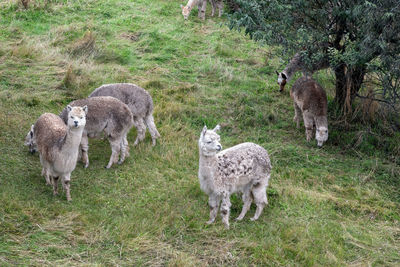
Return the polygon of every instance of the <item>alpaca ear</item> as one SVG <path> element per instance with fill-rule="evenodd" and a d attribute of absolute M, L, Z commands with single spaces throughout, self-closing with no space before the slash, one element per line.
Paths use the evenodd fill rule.
<path fill-rule="evenodd" d="M 184 8 L 185 7 L 181 4 L 180 6 L 182 10 Z"/>
<path fill-rule="evenodd" d="M 213 130 L 215 132 L 219 131 L 221 127 L 220 126 L 219 124 L 217 125 L 216 126 Z"/>
<path fill-rule="evenodd" d="M 277 71 L 275 71 L 278 76 L 279 76 L 279 72 Z"/>
<path fill-rule="evenodd" d="M 202 130 L 201 135 L 204 135 L 205 134 L 207 130 L 207 126 L 205 125 Z"/>
<path fill-rule="evenodd" d="M 287 80 L 287 76 L 283 73 L 281 73 L 283 79 Z"/>
<path fill-rule="evenodd" d="M 88 112 L 88 108 L 86 104 L 83 108 L 83 110 L 85 113 L 86 115 Z"/>
<path fill-rule="evenodd" d="M 69 105 L 67 105 L 67 109 L 69 113 L 72 109 L 73 108 Z"/>

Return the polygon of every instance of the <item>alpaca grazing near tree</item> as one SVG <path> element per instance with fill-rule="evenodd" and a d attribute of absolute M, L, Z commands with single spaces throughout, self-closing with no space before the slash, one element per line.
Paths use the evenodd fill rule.
<path fill-rule="evenodd" d="M 310 76 L 315 72 L 319 70 L 328 68 L 330 63 L 326 60 L 321 60 L 318 62 L 309 66 L 304 62 L 300 53 L 296 53 L 282 72 L 275 72 L 278 76 L 278 80 L 277 81 L 280 87 L 280 92 L 283 92 L 285 87 L 286 83 L 288 83 L 292 77 L 296 72 L 300 71 L 302 72 L 304 76 Z"/>
<path fill-rule="evenodd" d="M 198 7 L 198 17 L 203 20 L 205 19 L 205 14 L 206 10 L 207 0 L 189 0 L 186 6 L 181 5 L 182 12 L 182 16 L 183 14 L 185 21 L 189 16 L 191 11 L 197 3 Z M 221 17 L 223 10 L 223 0 L 209 0 L 212 6 L 212 12 L 211 16 L 214 16 L 216 9 L 217 7 L 219 12 L 218 15 L 220 17 Z"/>
<path fill-rule="evenodd" d="M 318 147 L 322 147 L 323 143 L 327 141 L 328 137 L 327 105 L 327 97 L 325 92 L 319 84 L 310 77 L 302 77 L 296 80 L 291 89 L 290 94 L 294 102 L 295 114 L 293 119 L 296 123 L 298 129 L 300 126 L 300 117 L 302 114 L 306 132 L 306 137 L 307 141 L 311 141 L 313 134 L 313 127 L 316 126 L 316 138 Z"/>
<path fill-rule="evenodd" d="M 213 223 L 216 218 L 220 204 L 221 202 L 221 212 L 222 220 L 226 228 L 229 228 L 229 217 L 231 204 L 230 199 L 231 194 L 237 192 L 243 192 L 242 198 L 244 203 L 241 213 L 236 220 L 239 221 L 243 219 L 250 207 L 253 200 L 257 206 L 255 214 L 251 219 L 253 221 L 258 219 L 264 207 L 268 202 L 266 192 L 270 177 L 271 169 L 271 164 L 269 156 L 266 150 L 262 147 L 253 143 L 243 143 L 221 151 L 220 136 L 215 132 L 221 128 L 217 125 L 213 130 L 209 130 L 204 126 L 198 142 L 200 155 L 198 176 L 201 190 L 209 196 L 210 215 L 210 219 L 207 224 Z"/>
<path fill-rule="evenodd" d="M 87 106 L 81 107 L 72 107 L 68 105 L 66 109 L 68 114 L 66 123 L 57 115 L 50 113 L 45 113 L 41 115 L 32 128 L 34 134 L 32 136 L 35 142 L 40 155 L 40 161 L 42 165 L 42 173 L 45 177 L 47 184 L 52 184 L 54 196 L 58 193 L 58 180 L 60 177 L 68 201 L 71 201 L 70 188 L 70 182 L 71 172 L 75 169 L 78 157 L 80 144 L 83 132 L 86 122 L 86 115 L 88 110 Z"/>

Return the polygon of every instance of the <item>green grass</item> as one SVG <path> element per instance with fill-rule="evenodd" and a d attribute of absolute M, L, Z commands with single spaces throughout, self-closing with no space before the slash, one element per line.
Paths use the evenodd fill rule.
<path fill-rule="evenodd" d="M 274 71 L 284 64 L 273 48 L 262 47 L 240 34 L 227 29 L 224 18 L 210 18 L 208 5 L 207 20 L 199 21 L 195 10 L 188 21 L 183 20 L 179 6 L 181 1 L 141 0 L 35 1 L 27 11 L 16 1 L 0 1 L 0 265 L 131 266 L 204 266 L 209 265 L 316 266 L 395 266 L 400 264 L 400 181 L 400 165 L 384 156 L 386 151 L 363 142 L 364 149 L 350 145 L 357 139 L 357 132 L 345 131 L 339 124 L 331 123 L 330 138 L 322 150 L 305 141 L 304 129 L 296 129 L 292 120 L 294 111 L 288 92 L 279 94 Z M 155 120 L 162 137 L 154 148 L 149 135 L 138 147 L 131 147 L 137 132 L 133 129 L 130 134 L 131 156 L 123 165 L 104 170 L 110 154 L 108 142 L 91 139 L 89 155 L 91 164 L 87 170 L 80 163 L 72 174 L 71 192 L 73 201 L 68 204 L 63 193 L 56 197 L 40 175 L 41 168 L 38 156 L 29 154 L 22 142 L 32 123 L 44 112 L 59 113 L 70 100 L 86 97 L 98 85 L 116 82 L 133 82 L 147 89 L 153 97 L 155 105 Z M 228 232 L 219 220 L 211 226 L 204 225 L 208 218 L 207 196 L 200 190 L 197 178 L 198 160 L 197 139 L 204 124 L 213 128 L 218 122 L 222 125 L 221 139 L 225 148 L 246 141 L 258 143 L 269 151 L 273 166 L 272 177 L 267 191 L 270 203 L 257 222 L 249 222 L 254 206 L 242 222 L 233 222 Z M 326 88 L 331 101 L 334 87 L 331 74 L 324 72 L 315 76 Z M 232 197 L 232 219 L 239 214 L 242 205 L 239 195 Z M 398 142 L 398 134 L 387 139 L 393 143 Z"/>

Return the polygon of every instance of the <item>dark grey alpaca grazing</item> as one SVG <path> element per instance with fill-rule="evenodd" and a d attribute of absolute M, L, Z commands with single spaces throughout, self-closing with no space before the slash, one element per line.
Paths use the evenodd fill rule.
<path fill-rule="evenodd" d="M 88 97 L 101 96 L 111 96 L 118 99 L 127 105 L 132 113 L 134 122 L 134 126 L 137 128 L 138 135 L 135 141 L 134 145 L 136 145 L 145 138 L 146 126 L 151 134 L 153 146 L 156 144 L 156 139 L 160 137 L 159 133 L 154 122 L 153 113 L 153 101 L 149 93 L 144 89 L 134 84 L 128 83 L 117 83 L 115 84 L 111 84 L 103 85 L 93 91 Z"/>
<path fill-rule="evenodd" d="M 328 138 L 327 104 L 327 100 L 326 93 L 320 85 L 310 77 L 302 77 L 296 80 L 291 89 L 290 94 L 294 102 L 295 114 L 294 119 L 299 129 L 300 123 L 300 117 L 302 114 L 306 132 L 307 141 L 311 140 L 313 134 L 312 133 L 314 125 L 316 126 L 316 138 L 318 146 L 321 147 Z"/>
<path fill-rule="evenodd" d="M 319 70 L 329 68 L 329 61 L 324 59 L 310 66 L 306 65 L 300 53 L 296 53 L 282 72 L 278 73 L 279 72 L 276 72 L 278 76 L 278 81 L 277 81 L 280 86 L 280 92 L 284 91 L 285 86 L 287 82 L 289 82 L 292 77 L 296 72 L 300 71 L 302 72 L 304 76 L 311 76 L 314 72 Z"/>

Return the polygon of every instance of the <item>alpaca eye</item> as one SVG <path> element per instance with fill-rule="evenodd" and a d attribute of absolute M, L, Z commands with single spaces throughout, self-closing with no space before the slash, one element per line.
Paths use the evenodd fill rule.
<path fill-rule="evenodd" d="M 83 119 L 83 117 L 80 117 L 80 119 Z"/>
<path fill-rule="evenodd" d="M 73 119 L 74 119 L 72 115 L 70 118 Z"/>
<path fill-rule="evenodd" d="M 213 141 L 208 141 L 207 144 L 211 144 L 212 142 Z"/>

